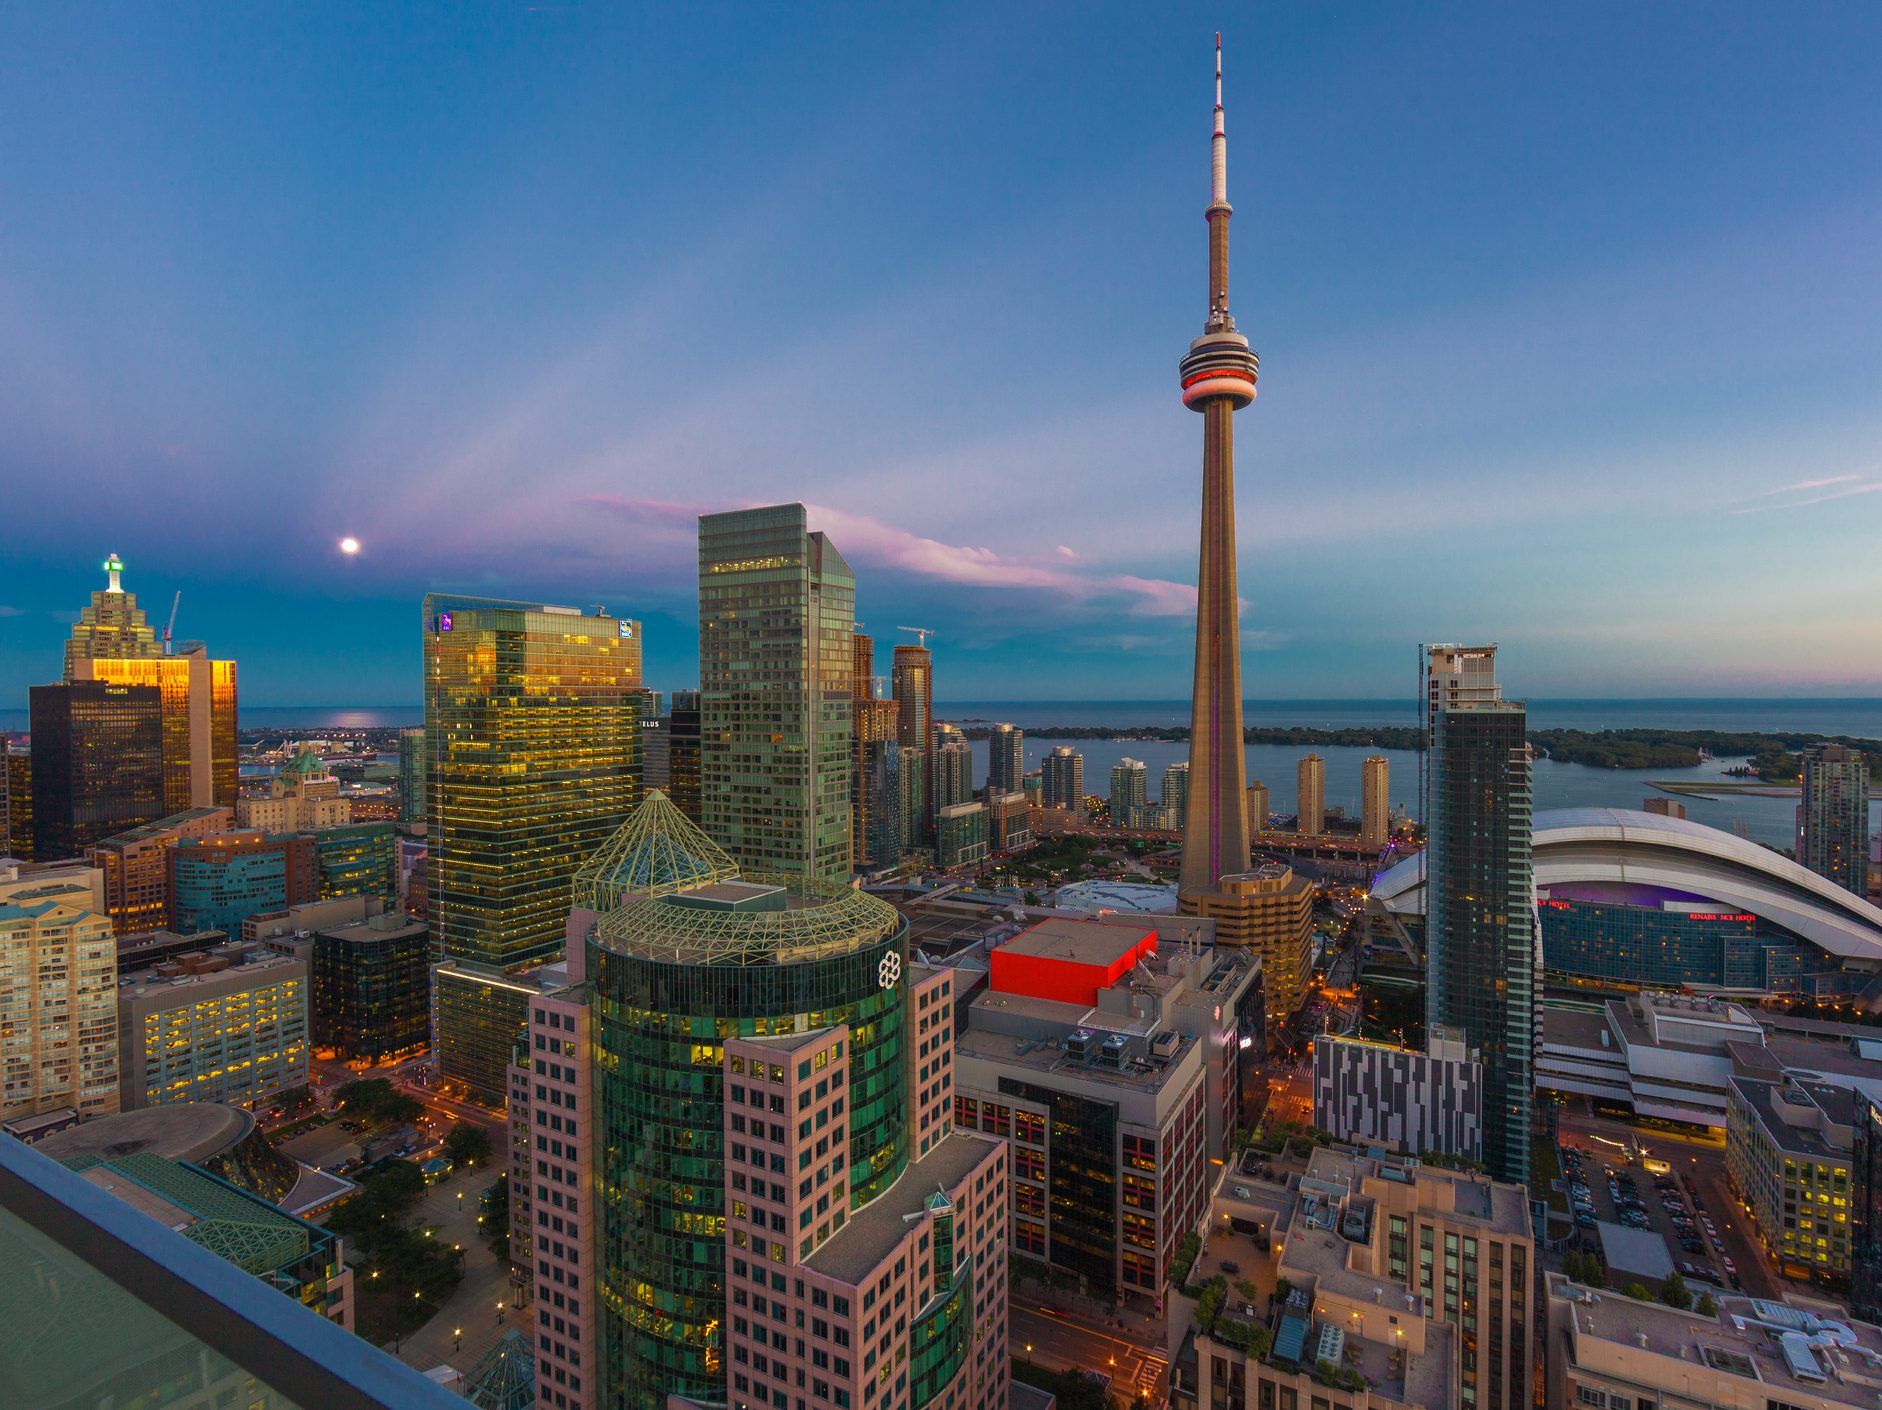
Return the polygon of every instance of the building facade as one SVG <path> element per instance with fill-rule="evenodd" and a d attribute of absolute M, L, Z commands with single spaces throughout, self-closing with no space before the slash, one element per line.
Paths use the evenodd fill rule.
<path fill-rule="evenodd" d="M 1428 853 L 1427 1028 L 1452 1028 L 1482 1060 L 1485 1073 L 1485 1161 L 1496 1177 L 1527 1184 L 1533 1135 L 1534 1063 L 1540 1034 L 1532 845 L 1531 753 L 1526 740 L 1526 711 L 1522 705 L 1497 699 L 1470 699 L 1438 707 L 1434 729 Z"/>
<path fill-rule="evenodd" d="M 74 679 L 153 688 L 159 692 L 163 740 L 164 806 L 167 813 L 198 807 L 235 806 L 238 792 L 237 701 L 236 663 L 211 660 L 201 643 L 184 643 L 175 654 L 139 659 L 89 658 L 76 662 Z"/>
<path fill-rule="evenodd" d="M 1360 1039 L 1319 1035 L 1313 1045 L 1313 1125 L 1341 1141 L 1378 1146 L 1415 1157 L 1429 1153 L 1480 1160 L 1483 1141 L 1483 1066 L 1470 1056 L 1462 1043 L 1441 1035 L 1432 1037 L 1424 1052 Z"/>
<path fill-rule="evenodd" d="M 945 870 L 985 861 L 989 854 L 989 811 L 984 803 L 967 801 L 940 808 L 937 817 L 936 864 Z"/>
<path fill-rule="evenodd" d="M 425 827 L 428 804 L 425 765 L 425 732 L 422 727 L 401 729 L 399 734 L 398 791 L 401 824 L 409 829 Z"/>
<path fill-rule="evenodd" d="M 1146 766 L 1140 761 L 1126 757 L 1112 768 L 1110 778 L 1110 817 L 1113 826 L 1126 827 L 1137 826 L 1148 801 Z"/>
<path fill-rule="evenodd" d="M 32 861 L 35 856 L 32 798 L 31 749 L 16 747 L 9 742 L 0 742 L 0 856 Z"/>
<path fill-rule="evenodd" d="M 1024 759 L 1024 731 L 1008 723 L 996 723 L 988 733 L 989 755 L 987 789 L 990 794 L 1002 794 L 1022 791 L 1025 774 Z"/>
<path fill-rule="evenodd" d="M 903 769 L 911 774 L 907 789 L 917 796 L 915 826 L 905 840 L 910 848 L 933 843 L 933 793 L 931 749 L 933 726 L 933 658 L 925 643 L 927 633 L 922 632 L 918 644 L 898 644 L 892 652 L 891 693 L 897 708 L 896 740 L 902 751 Z"/>
<path fill-rule="evenodd" d="M 1325 762 L 1322 756 L 1310 753 L 1297 762 L 1297 832 L 1311 837 L 1325 832 Z"/>
<path fill-rule="evenodd" d="M 935 783 L 935 809 L 937 816 L 942 809 L 975 800 L 976 792 L 973 783 L 973 756 L 971 746 L 954 726 L 942 723 L 936 727 L 933 752 Z"/>
<path fill-rule="evenodd" d="M 1070 746 L 1062 745 L 1055 747 L 1045 758 L 1042 765 L 1042 803 L 1044 807 L 1063 809 L 1082 815 L 1084 806 L 1083 756 Z"/>
<path fill-rule="evenodd" d="M 1262 959 L 1268 1039 L 1277 1046 L 1284 1042 L 1291 1019 L 1304 1002 L 1312 959 L 1314 885 L 1283 864 L 1269 862 L 1243 874 L 1225 877 L 1213 891 L 1195 893 L 1185 910 L 1214 922 L 1217 946 L 1252 948 Z"/>
<path fill-rule="evenodd" d="M 388 906 L 395 905 L 398 893 L 398 842 L 396 825 L 389 822 L 369 822 L 321 829 L 312 833 L 319 876 L 319 897 L 325 899 L 358 896 L 375 897 Z"/>
<path fill-rule="evenodd" d="M 1852 1246 L 1852 1148 L 1859 1096 L 1847 1088 L 1792 1078 L 1770 1082 L 1740 1075 L 1728 1083 L 1726 1166 L 1733 1185 L 1750 1208 L 1753 1226 L 1775 1265 L 1790 1277 L 1821 1274 L 1839 1278 L 1850 1275 Z"/>
<path fill-rule="evenodd" d="M 1371 848 L 1383 848 L 1390 837 L 1391 823 L 1389 776 L 1389 761 L 1384 755 L 1372 755 L 1362 763 L 1361 844 Z"/>
<path fill-rule="evenodd" d="M 316 900 L 320 895 L 319 851 L 314 837 L 305 833 L 267 834 L 251 830 L 234 830 L 179 840 L 164 852 L 170 895 L 170 928 L 177 931 L 218 930 L 238 936 L 247 918 Z"/>
<path fill-rule="evenodd" d="M 237 944 L 180 958 L 139 972 L 119 985 L 116 996 L 120 1101 L 124 1110 L 182 1102 L 218 1102 L 247 1106 L 307 1083 L 309 1066 L 309 991 L 307 962 L 263 947 Z"/>
<path fill-rule="evenodd" d="M 872 699 L 857 701 L 853 726 L 855 742 L 852 815 L 855 864 L 860 867 L 882 867 L 894 864 L 904 849 L 899 747 L 895 741 L 897 707 L 893 701 Z"/>
<path fill-rule="evenodd" d="M 0 1119 L 9 1120 L 70 1107 L 86 1117 L 119 1110 L 116 985 L 116 947 L 109 919 L 84 905 L 70 891 L 35 896 L 35 888 L 22 888 L 0 902 Z"/>
<path fill-rule="evenodd" d="M 668 795 L 682 814 L 697 824 L 701 819 L 700 784 L 701 736 L 700 696 L 698 691 L 675 691 L 668 719 Z"/>
<path fill-rule="evenodd" d="M 1868 756 L 1842 745 L 1820 744 L 1807 747 L 1802 754 L 1802 800 L 1799 812 L 1799 861 L 1809 869 L 1859 896 L 1868 895 L 1869 863 L 1869 775 Z"/>
<path fill-rule="evenodd" d="M 1245 806 L 1248 826 L 1251 836 L 1268 830 L 1271 807 L 1269 791 L 1263 783 L 1257 780 L 1248 785 L 1245 791 Z"/>
<path fill-rule="evenodd" d="M 755 874 L 800 878 L 811 888 L 847 881 L 851 868 L 850 818 L 851 688 L 855 585 L 849 566 L 823 534 L 807 532 L 804 506 L 792 504 L 700 516 L 699 557 L 703 829 Z"/>
<path fill-rule="evenodd" d="M 309 957 L 311 999 L 310 1036 L 313 1047 L 345 1059 L 372 1063 L 425 1048 L 430 1036 L 430 940 L 428 928 L 393 913 L 369 917 L 354 923 L 315 931 Z"/>
<path fill-rule="evenodd" d="M 34 850 L 40 861 L 74 857 L 105 838 L 152 821 L 174 810 L 166 808 L 161 695 L 154 686 L 124 685 L 92 680 L 58 685 L 33 686 L 29 689 Z"/>
<path fill-rule="evenodd" d="M 107 838 L 87 849 L 86 859 L 101 872 L 105 909 L 118 936 L 133 935 L 167 925 L 171 912 L 167 851 L 182 840 L 212 836 L 232 829 L 235 821 L 228 807 L 191 809 Z"/>
<path fill-rule="evenodd" d="M 1181 828 L 1186 810 L 1189 772 L 1189 764 L 1185 761 L 1180 761 L 1166 766 L 1161 779 L 1160 804 L 1167 813 L 1173 814 L 1174 820 L 1172 826 Z"/>

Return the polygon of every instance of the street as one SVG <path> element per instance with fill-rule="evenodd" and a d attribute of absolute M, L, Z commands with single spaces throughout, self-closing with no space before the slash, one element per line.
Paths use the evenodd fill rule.
<path fill-rule="evenodd" d="M 1154 1405 L 1166 1399 L 1168 1363 L 1161 1347 L 1129 1341 L 1120 1329 L 1100 1329 L 1059 1312 L 1013 1305 L 1010 1309 L 1009 1344 L 1013 1355 L 1051 1369 L 1094 1372 L 1111 1378 L 1110 1391 L 1128 1403 L 1139 1394 L 1146 1394 Z"/>

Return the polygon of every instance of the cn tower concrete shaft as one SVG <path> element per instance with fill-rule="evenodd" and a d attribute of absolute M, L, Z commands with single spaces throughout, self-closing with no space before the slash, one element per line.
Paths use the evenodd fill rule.
<path fill-rule="evenodd" d="M 1226 197 L 1226 142 L 1221 95 L 1220 41 L 1218 37 L 1211 201 L 1206 211 L 1209 231 L 1209 310 L 1204 329 L 1180 364 L 1183 402 L 1203 415 L 1203 477 L 1189 779 L 1180 885 L 1183 892 L 1212 891 L 1224 876 L 1245 872 L 1249 861 L 1239 628 L 1232 414 L 1254 399 L 1259 363 L 1228 312 L 1228 235 L 1231 210 Z"/>

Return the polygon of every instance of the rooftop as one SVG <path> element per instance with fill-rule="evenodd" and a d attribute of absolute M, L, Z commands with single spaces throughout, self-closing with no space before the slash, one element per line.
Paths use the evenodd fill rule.
<path fill-rule="evenodd" d="M 228 812 L 224 807 L 201 807 L 186 810 L 161 818 L 103 839 L 94 845 L 107 848 L 118 848 L 165 837 L 188 823 Z"/>
<path fill-rule="evenodd" d="M 65 1163 L 91 1183 L 258 1277 L 277 1270 L 307 1254 L 314 1243 L 314 1230 L 262 1200 L 186 1165 L 144 1152 L 105 1159 L 83 1155 Z"/>
<path fill-rule="evenodd" d="M 1041 1039 L 1019 1039 L 1007 1035 L 971 1029 L 956 1038 L 955 1055 L 1040 1074 L 1050 1074 L 1153 1094 L 1159 1091 L 1182 1070 L 1182 1059 L 1196 1048 L 1194 1037 L 1177 1034 L 1178 1043 L 1167 1057 L 1151 1064 L 1134 1061 L 1124 1069 L 1069 1058 L 1057 1044 Z M 1097 1031 L 1137 1032 L 1123 1016 L 1105 1015 L 1094 1009 L 1086 1011 L 1093 1020 L 1085 1026 Z M 993 995 L 1025 1005 L 1048 1006 L 1054 1010 L 1071 1010 L 1077 1007 L 1018 996 Z"/>
<path fill-rule="evenodd" d="M 1849 1160 L 1850 1147 L 1846 1139 L 1840 1144 L 1822 1128 L 1825 1122 L 1848 1130 L 1855 1121 L 1854 1096 L 1849 1090 L 1809 1081 L 1770 1082 L 1748 1077 L 1733 1077 L 1730 1083 L 1734 1096 L 1744 1102 L 1777 1149 L 1786 1154 L 1824 1160 Z"/>
<path fill-rule="evenodd" d="M 1882 1330 L 1864 1323 L 1818 1319 L 1801 1309 L 1739 1296 L 1718 1298 L 1719 1314 L 1712 1318 L 1681 1312 L 1657 1302 L 1639 1302 L 1616 1293 L 1585 1289 L 1553 1273 L 1547 1279 L 1551 1299 L 1573 1300 L 1572 1355 L 1576 1364 L 1600 1371 L 1625 1364 L 1627 1358 L 1648 1355 L 1666 1358 L 1665 1385 L 1687 1387 L 1699 1365 L 1749 1381 L 1740 1404 L 1766 1404 L 1789 1394 L 1808 1404 L 1821 1400 L 1873 1410 L 1882 1389 Z M 1797 1377 L 1779 1338 L 1787 1329 L 1820 1344 L 1801 1348 L 1821 1376 Z"/>
<path fill-rule="evenodd" d="M 151 1107 L 93 1118 L 37 1141 L 33 1149 L 53 1159 L 65 1162 L 87 1156 L 105 1159 L 142 1152 L 172 1160 L 201 1163 L 233 1147 L 254 1128 L 254 1116 L 239 1107 L 207 1102 L 186 1102 Z"/>
<path fill-rule="evenodd" d="M 1009 954 L 1055 959 L 1083 964 L 1107 966 L 1130 954 L 1147 939 L 1155 939 L 1153 929 L 1089 920 L 1051 918 L 1035 924 L 1000 947 Z"/>
<path fill-rule="evenodd" d="M 956 1133 L 945 1138 L 925 1156 L 909 1164 L 897 1181 L 882 1195 L 858 1211 L 806 1261 L 806 1267 L 833 1279 L 854 1285 L 866 1278 L 912 1228 L 911 1216 L 924 1212 L 937 1189 L 951 1189 L 1004 1143 L 989 1137 Z"/>
<path fill-rule="evenodd" d="M 603 913 L 613 908 L 626 895 L 660 896 L 738 877 L 738 864 L 675 806 L 662 790 L 653 788 L 626 821 L 576 873 L 571 886 L 575 904 Z"/>

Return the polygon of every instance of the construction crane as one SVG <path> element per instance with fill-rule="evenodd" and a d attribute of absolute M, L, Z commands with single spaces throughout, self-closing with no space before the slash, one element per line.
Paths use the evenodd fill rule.
<path fill-rule="evenodd" d="M 178 589 L 173 599 L 173 603 L 170 615 L 162 636 L 163 654 L 167 656 L 173 654 L 172 644 L 174 627 L 179 606 L 181 593 Z"/>
<path fill-rule="evenodd" d="M 913 633 L 917 638 L 917 643 L 920 648 L 926 649 L 927 639 L 937 633 L 932 629 L 909 626 L 898 626 L 897 630 Z"/>

